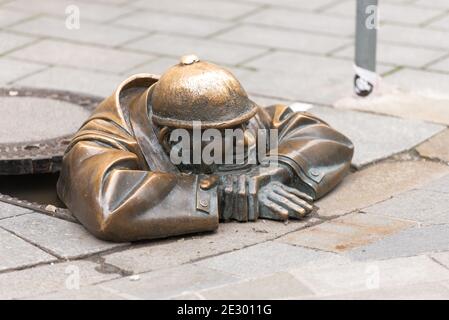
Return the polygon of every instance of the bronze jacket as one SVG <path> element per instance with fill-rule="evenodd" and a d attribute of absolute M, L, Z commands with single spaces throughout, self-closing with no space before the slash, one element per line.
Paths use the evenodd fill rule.
<path fill-rule="evenodd" d="M 112 96 L 103 101 L 75 135 L 67 149 L 57 187 L 58 195 L 68 208 L 88 230 L 101 239 L 116 241 L 131 241 L 213 230 L 218 227 L 219 212 L 216 186 L 206 191 L 199 187 L 201 176 L 178 173 L 157 142 L 148 114 L 147 97 L 150 86 L 157 81 L 158 77 L 150 74 L 141 74 L 132 77 L 123 82 Z M 313 196 L 319 198 L 337 185 L 348 171 L 353 153 L 352 143 L 344 136 L 319 119 L 309 114 L 292 112 L 288 107 L 281 105 L 260 109 L 252 120 L 260 127 L 279 129 L 278 151 L 280 160 L 290 165 Z"/>

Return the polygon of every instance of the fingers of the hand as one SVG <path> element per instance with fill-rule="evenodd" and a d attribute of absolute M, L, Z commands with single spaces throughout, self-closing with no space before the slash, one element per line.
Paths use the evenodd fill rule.
<path fill-rule="evenodd" d="M 310 196 L 294 188 L 286 186 L 287 185 L 282 184 L 281 187 L 281 188 L 290 193 L 292 193 L 296 195 L 298 197 L 308 202 L 313 202 L 313 198 Z"/>
<path fill-rule="evenodd" d="M 297 204 L 285 197 L 273 192 L 273 193 L 268 195 L 268 199 L 283 207 L 294 216 L 298 216 L 296 215 L 302 216 L 306 214 L 306 209 L 302 207 L 303 206 Z"/>
<path fill-rule="evenodd" d="M 274 188 L 273 191 L 281 196 L 282 196 L 293 202 L 298 205 L 305 209 L 308 213 L 309 212 L 313 210 L 313 205 L 302 199 L 295 194 L 288 192 L 285 189 L 281 188 Z"/>
<path fill-rule="evenodd" d="M 236 210 L 234 212 L 239 214 L 237 220 L 242 221 L 247 221 L 248 219 L 248 207 L 247 194 L 246 179 L 245 175 L 241 175 L 237 177 L 237 181 L 236 195 L 237 201 L 235 201 L 236 205 L 237 206 L 233 209 Z"/>
<path fill-rule="evenodd" d="M 265 218 L 273 219 L 278 220 L 287 220 L 289 215 L 289 214 L 288 210 L 277 204 L 267 199 L 266 198 L 263 202 L 261 210 L 261 216 Z"/>
<path fill-rule="evenodd" d="M 234 188 L 233 185 L 233 180 L 232 176 L 226 176 L 225 179 L 225 187 L 223 191 L 223 200 L 224 204 L 223 209 L 223 213 L 222 215 L 224 219 L 228 219 L 232 216 L 233 208 L 233 192 Z"/>

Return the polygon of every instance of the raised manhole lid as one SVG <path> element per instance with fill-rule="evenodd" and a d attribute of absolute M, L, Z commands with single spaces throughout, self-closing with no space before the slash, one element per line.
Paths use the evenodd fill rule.
<path fill-rule="evenodd" d="M 13 174 L 27 174 L 55 172 L 59 171 L 63 154 L 68 142 L 76 131 L 87 118 L 102 98 L 63 91 L 29 88 L 0 88 L 0 175 Z"/>

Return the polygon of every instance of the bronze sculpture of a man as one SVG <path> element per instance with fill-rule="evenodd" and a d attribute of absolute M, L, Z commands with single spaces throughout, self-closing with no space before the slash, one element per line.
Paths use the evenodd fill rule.
<path fill-rule="evenodd" d="M 348 171 L 353 154 L 353 146 L 350 140 L 311 114 L 295 112 L 283 104 L 262 108 L 251 101 L 238 81 L 230 72 L 216 65 L 201 61 L 194 55 L 183 57 L 180 63 L 170 68 L 160 77 L 149 74 L 138 74 L 124 81 L 112 96 L 103 101 L 75 135 L 67 149 L 57 187 L 59 197 L 86 228 L 99 238 L 114 241 L 130 241 L 215 230 L 220 220 L 254 221 L 260 218 L 280 220 L 303 217 L 312 210 L 313 201 L 323 196 L 338 184 Z M 266 147 L 265 156 L 252 162 L 245 156 L 238 161 L 236 152 L 231 153 L 232 162 L 188 161 L 198 156 L 211 140 L 201 138 L 200 148 L 186 155 L 180 163 L 173 161 L 172 155 L 179 156 L 180 148 L 173 139 L 173 133 L 180 128 L 186 131 L 193 145 L 198 122 L 201 134 L 212 128 L 215 134 L 239 129 L 243 133 L 242 138 L 223 139 L 224 147 L 214 151 L 213 159 L 223 159 L 225 151 L 239 143 L 248 155 L 254 145 Z M 276 131 L 276 139 L 263 139 L 256 132 Z"/>

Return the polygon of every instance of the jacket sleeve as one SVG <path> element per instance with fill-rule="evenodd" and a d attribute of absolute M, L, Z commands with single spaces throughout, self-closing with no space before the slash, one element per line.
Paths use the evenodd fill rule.
<path fill-rule="evenodd" d="M 116 241 L 129 241 L 162 237 L 181 234 L 212 230 L 217 229 L 218 221 L 216 192 L 198 190 L 198 176 L 159 172 L 151 172 L 145 169 L 137 152 L 133 151 L 136 145 L 132 135 L 109 119 L 93 118 L 82 127 L 70 144 L 65 155 L 59 181 L 57 187 L 58 195 L 68 208 L 88 230 L 101 239 Z M 198 208 L 197 203 L 200 195 L 202 204 L 206 203 L 205 208 Z"/>
<path fill-rule="evenodd" d="M 295 183 L 301 189 L 317 199 L 323 196 L 338 184 L 349 170 L 354 150 L 352 142 L 346 137 L 332 128 L 325 122 L 308 113 L 294 112 L 286 105 L 275 105 L 263 109 L 264 115 L 269 128 L 278 130 L 278 144 L 276 150 L 270 148 L 270 156 L 277 155 L 279 161 L 289 165 L 296 174 L 297 178 Z"/>

